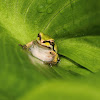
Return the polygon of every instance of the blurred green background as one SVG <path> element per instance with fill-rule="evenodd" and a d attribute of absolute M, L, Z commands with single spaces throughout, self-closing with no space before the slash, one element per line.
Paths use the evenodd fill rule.
<path fill-rule="evenodd" d="M 100 74 L 100 0 L 42 0 L 0 0 L 0 100 L 100 100 L 100 78 L 99 80 Z M 18 44 L 25 44 L 31 41 L 36 39 L 37 35 L 40 31 L 50 36 L 55 39 L 56 43 L 58 46 L 58 52 L 60 56 L 60 62 L 56 65 L 52 67 L 44 64 L 37 59 L 33 57 L 29 57 L 22 49 Z"/>

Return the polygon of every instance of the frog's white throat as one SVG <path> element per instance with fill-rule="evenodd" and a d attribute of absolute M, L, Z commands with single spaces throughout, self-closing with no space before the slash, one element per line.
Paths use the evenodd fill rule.
<path fill-rule="evenodd" d="M 39 42 L 34 42 L 32 46 L 30 47 L 29 51 L 30 51 L 32 55 L 41 60 L 47 62 L 49 62 L 53 60 L 55 55 L 51 55 L 50 53 L 52 50 L 48 48 L 41 45 L 37 44 Z"/>

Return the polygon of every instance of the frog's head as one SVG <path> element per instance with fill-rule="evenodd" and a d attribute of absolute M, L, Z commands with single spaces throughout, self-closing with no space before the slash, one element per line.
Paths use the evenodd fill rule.
<path fill-rule="evenodd" d="M 53 39 L 46 35 L 40 32 L 38 35 L 37 40 L 38 43 L 43 46 L 47 47 L 51 49 L 54 49 L 54 39 Z"/>

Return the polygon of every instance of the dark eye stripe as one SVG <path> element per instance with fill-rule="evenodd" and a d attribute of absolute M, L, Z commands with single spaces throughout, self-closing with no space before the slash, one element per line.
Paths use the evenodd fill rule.
<path fill-rule="evenodd" d="M 43 41 L 43 43 L 49 42 L 50 44 L 50 41 Z"/>
<path fill-rule="evenodd" d="M 38 34 L 39 39 L 41 42 L 41 36 L 42 35 Z"/>
<path fill-rule="evenodd" d="M 54 48 L 54 44 L 55 46 L 54 42 L 47 41 L 43 41 L 43 43 L 49 42 L 51 46 L 52 44 L 53 47 L 53 49 L 55 52 Z"/>
<path fill-rule="evenodd" d="M 43 41 L 43 43 L 46 43 L 46 41 Z"/>
<path fill-rule="evenodd" d="M 40 35 L 41 34 L 38 34 L 38 38 Z"/>

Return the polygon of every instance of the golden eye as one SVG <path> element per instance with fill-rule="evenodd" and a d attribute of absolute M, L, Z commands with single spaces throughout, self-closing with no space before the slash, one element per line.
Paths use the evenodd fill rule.
<path fill-rule="evenodd" d="M 54 46 L 54 42 L 50 42 L 50 45 Z"/>

